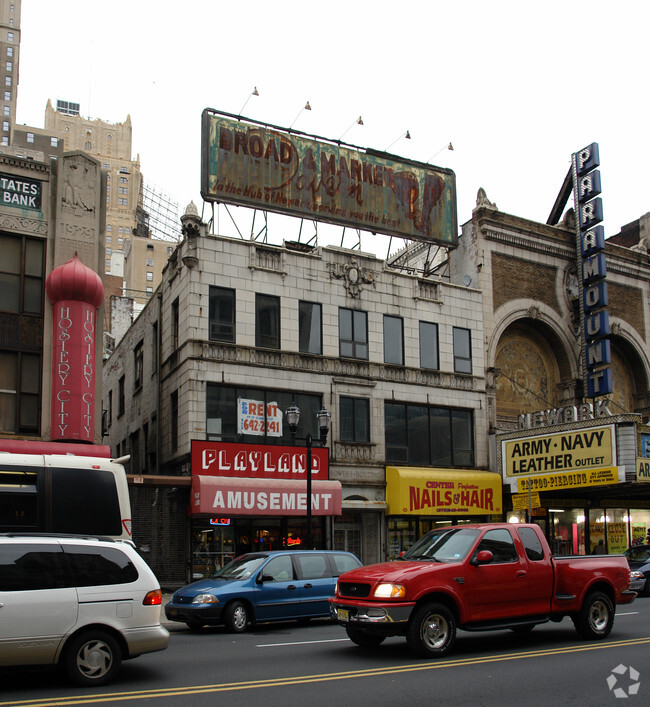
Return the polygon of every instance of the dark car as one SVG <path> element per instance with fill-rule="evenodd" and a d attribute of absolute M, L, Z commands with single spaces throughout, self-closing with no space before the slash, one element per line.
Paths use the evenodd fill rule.
<path fill-rule="evenodd" d="M 300 620 L 329 616 L 329 597 L 333 596 L 338 575 L 361 566 L 361 562 L 351 553 L 336 551 L 295 551 L 287 550 L 249 553 L 236 558 L 219 570 L 210 578 L 191 583 L 176 591 L 165 608 L 166 617 L 172 621 L 184 622 L 192 629 L 198 629 L 205 625 L 225 625 L 230 632 L 244 632 L 249 623 L 295 619 Z"/>
<path fill-rule="evenodd" d="M 637 592 L 641 596 L 650 596 L 650 544 L 633 546 L 624 553 L 627 558 L 632 574 L 630 588 Z"/>

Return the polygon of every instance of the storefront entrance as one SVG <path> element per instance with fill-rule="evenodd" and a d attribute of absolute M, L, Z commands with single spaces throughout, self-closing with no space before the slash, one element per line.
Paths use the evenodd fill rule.
<path fill-rule="evenodd" d="M 205 518 L 195 517 L 192 521 L 191 576 L 193 580 L 208 576 L 234 558 L 248 552 L 275 550 L 295 547 L 302 548 L 306 534 L 306 517 L 272 518 Z M 312 549 L 324 549 L 324 519 L 320 517 L 312 517 Z"/>

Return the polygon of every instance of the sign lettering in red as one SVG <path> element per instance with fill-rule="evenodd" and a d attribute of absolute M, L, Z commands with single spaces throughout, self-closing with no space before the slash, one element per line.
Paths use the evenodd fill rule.
<path fill-rule="evenodd" d="M 223 442 L 192 441 L 192 475 L 248 478 L 306 480 L 307 452 L 306 447 L 244 444 Z M 328 448 L 314 447 L 311 450 L 311 471 L 313 480 L 327 480 L 329 476 L 329 452 Z"/>

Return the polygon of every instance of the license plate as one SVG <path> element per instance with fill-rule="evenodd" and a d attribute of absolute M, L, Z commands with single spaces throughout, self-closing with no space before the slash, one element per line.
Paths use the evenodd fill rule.
<path fill-rule="evenodd" d="M 338 620 L 348 622 L 349 620 L 349 612 L 350 611 L 339 608 L 338 607 L 337 612 Z"/>

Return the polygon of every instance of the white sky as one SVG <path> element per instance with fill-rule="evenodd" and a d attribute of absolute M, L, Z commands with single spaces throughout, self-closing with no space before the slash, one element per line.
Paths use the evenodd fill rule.
<path fill-rule="evenodd" d="M 390 151 L 399 155 L 453 169 L 456 174 L 459 225 L 470 219 L 479 186 L 502 211 L 545 223 L 570 165 L 571 154 L 592 142 L 599 142 L 606 237 L 650 210 L 647 170 L 650 162 L 647 109 L 649 1 L 643 0 L 616 2 L 563 0 L 534 3 L 523 0 L 404 0 L 398 3 L 381 0 L 268 1 L 172 0 L 23 0 L 17 122 L 42 128 L 47 98 L 80 102 L 82 116 L 122 123 L 130 113 L 133 125 L 133 156 L 139 153 L 144 176 L 185 206 L 192 199 L 200 209 L 200 114 L 205 107 L 238 114 L 256 85 L 260 95 L 249 99 L 243 116 L 284 126 L 338 140 L 360 114 L 365 126 L 353 125 L 343 139 L 360 146 Z M 363 234 L 362 250 L 381 251 L 380 240 Z M 238 220 L 247 210 L 232 208 Z M 300 111 L 308 99 L 313 111 Z M 409 129 L 412 140 L 398 140 Z M 442 149 L 451 141 L 455 151 Z"/>

